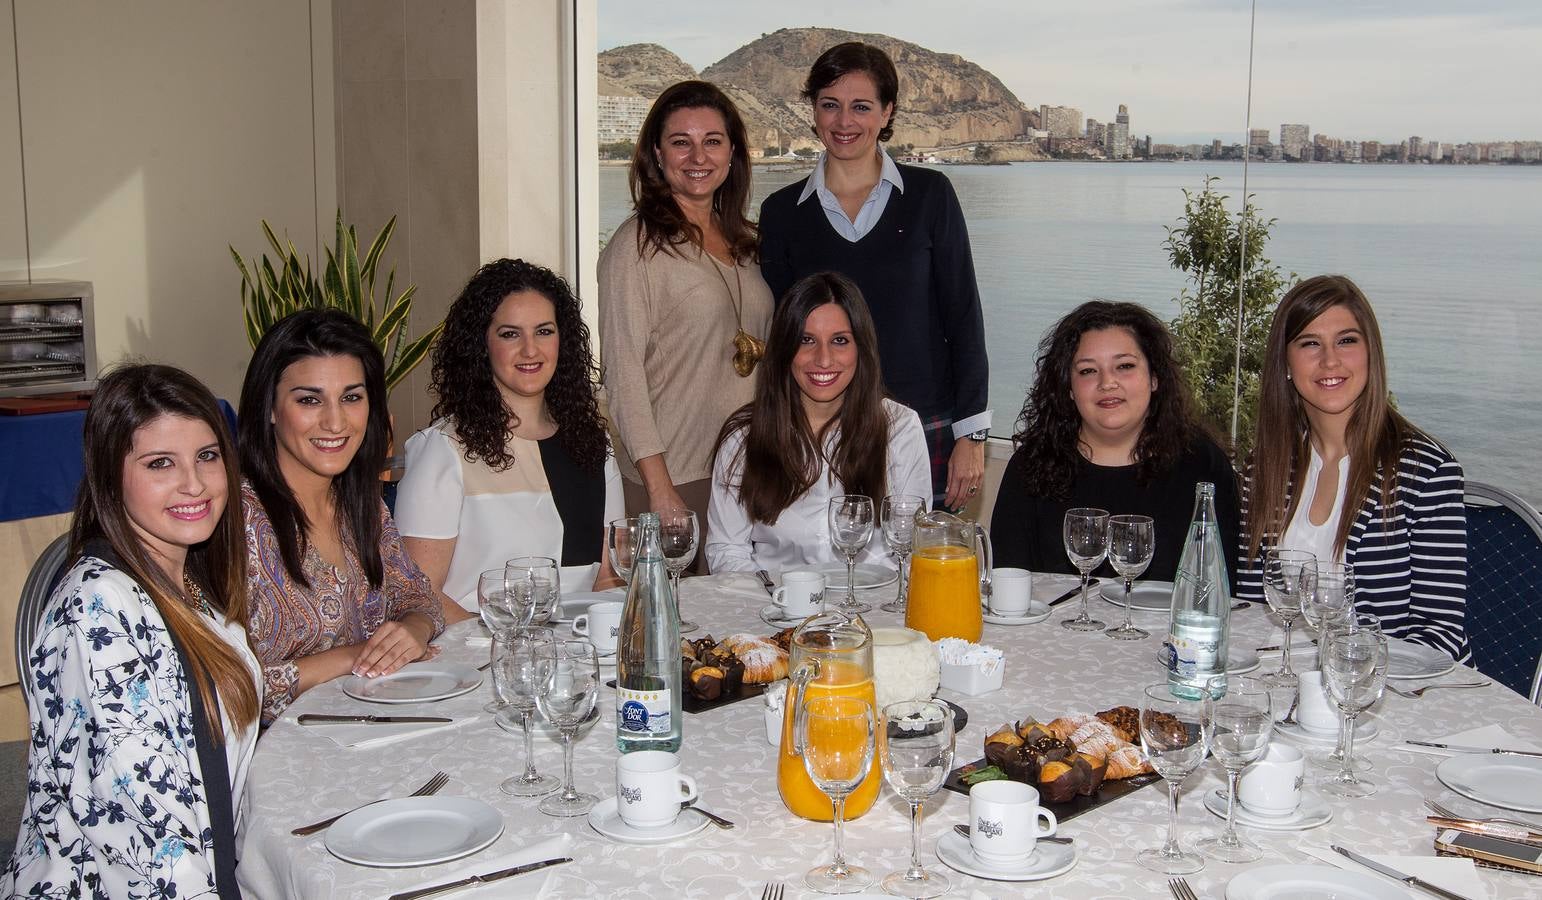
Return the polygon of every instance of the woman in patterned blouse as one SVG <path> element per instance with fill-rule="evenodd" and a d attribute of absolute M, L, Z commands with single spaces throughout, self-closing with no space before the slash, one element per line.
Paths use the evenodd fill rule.
<path fill-rule="evenodd" d="M 238 479 L 232 440 L 212 394 L 189 374 L 164 365 L 123 367 L 102 378 L 85 420 L 84 477 L 74 511 L 70 551 L 74 561 L 43 609 L 26 663 L 24 689 L 31 718 L 27 801 L 14 854 L 0 875 L 0 896 L 39 898 L 238 898 L 234 846 L 247 767 L 257 738 L 259 670 L 245 633 L 246 591 L 240 510 L 229 496 Z"/>
<path fill-rule="evenodd" d="M 342 675 L 380 676 L 428 655 L 428 644 L 444 627 L 443 611 L 430 584 L 403 549 L 397 529 L 382 501 L 379 475 L 388 453 L 389 428 L 382 356 L 364 325 L 337 310 L 303 310 L 283 319 L 262 338 L 249 365 L 241 394 L 239 434 L 242 460 L 252 640 L 265 669 L 264 722 L 271 721 L 302 692 Z"/>

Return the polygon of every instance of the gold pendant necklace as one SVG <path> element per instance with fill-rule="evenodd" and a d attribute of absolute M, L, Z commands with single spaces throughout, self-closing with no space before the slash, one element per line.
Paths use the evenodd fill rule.
<path fill-rule="evenodd" d="M 737 293 L 729 287 L 720 265 L 714 256 L 712 261 L 714 268 L 724 285 L 735 313 L 737 330 L 732 342 L 735 349 L 733 364 L 736 373 L 741 377 L 749 377 L 766 352 L 764 342 L 745 331 L 742 325 L 742 281 L 738 265 L 734 266 L 736 278 Z"/>

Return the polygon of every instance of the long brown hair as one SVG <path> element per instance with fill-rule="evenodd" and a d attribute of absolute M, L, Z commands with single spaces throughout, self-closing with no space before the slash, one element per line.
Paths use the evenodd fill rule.
<path fill-rule="evenodd" d="M 229 621 L 245 625 L 247 620 L 246 549 L 237 454 L 226 422 L 209 390 L 186 372 L 169 366 L 146 364 L 120 367 L 102 378 L 87 412 L 84 427 L 84 475 L 76 501 L 71 532 L 71 555 L 80 556 L 88 540 L 105 539 L 124 570 L 151 598 L 172 635 L 185 652 L 182 662 L 206 709 L 214 741 L 222 744 L 225 738 L 218 713 L 220 700 L 239 733 L 257 721 L 259 698 L 250 668 L 183 598 L 183 586 L 174 584 L 140 541 L 124 510 L 123 471 L 137 430 L 161 416 L 176 416 L 205 423 L 216 436 L 227 481 L 226 505 L 208 541 L 187 548 L 186 574 L 199 585 L 209 603 Z"/>
<path fill-rule="evenodd" d="M 847 493 L 879 497 L 886 493 L 889 421 L 883 402 L 885 395 L 879 364 L 876 334 L 868 307 L 855 283 L 838 273 L 822 272 L 806 276 L 791 287 L 776 308 L 767 340 L 766 355 L 758 369 L 753 400 L 730 416 L 719 435 L 718 448 L 734 431 L 748 430 L 734 465 L 742 463 L 738 497 L 752 521 L 775 524 L 780 514 L 810 488 L 821 473 L 827 435 L 832 427 L 840 430 L 829 462 L 832 475 L 839 479 Z M 849 319 L 859 360 L 837 414 L 816 433 L 812 431 L 792 369 L 807 318 L 816 307 L 832 303 L 840 306 Z"/>
<path fill-rule="evenodd" d="M 1428 437 L 1399 414 L 1390 401 L 1383 343 L 1375 315 L 1367 298 L 1352 280 L 1342 275 L 1321 275 L 1301 281 L 1285 295 L 1273 317 L 1262 378 L 1254 447 L 1248 466 L 1251 485 L 1247 510 L 1247 559 L 1257 558 L 1267 537 L 1282 535 L 1301 499 L 1310 456 L 1310 425 L 1300 396 L 1288 377 L 1288 347 L 1318 316 L 1339 305 L 1353 314 L 1367 347 L 1367 377 L 1365 386 L 1354 406 L 1345 432 L 1350 468 L 1343 509 L 1348 512 L 1362 508 L 1375 482 L 1384 499 L 1395 495 L 1400 454 L 1410 437 Z M 1357 517 L 1353 513 L 1340 516 L 1334 547 L 1341 553 Z"/>
<path fill-rule="evenodd" d="M 650 108 L 637 139 L 629 173 L 629 187 L 638 219 L 638 253 L 666 251 L 681 256 L 680 245 L 690 243 L 700 250 L 705 248 L 702 230 L 688 219 L 674 198 L 656 155 L 662 148 L 663 130 L 669 114 L 682 109 L 713 109 L 723 117 L 731 147 L 731 162 L 726 178 L 713 194 L 713 215 L 734 259 L 741 263 L 758 260 L 758 230 L 745 214 L 750 192 L 751 170 L 745 125 L 732 100 L 715 85 L 704 81 L 683 81 L 667 87 Z"/>

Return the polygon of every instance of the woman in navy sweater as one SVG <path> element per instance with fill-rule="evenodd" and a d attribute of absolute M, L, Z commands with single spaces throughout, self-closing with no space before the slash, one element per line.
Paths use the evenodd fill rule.
<path fill-rule="evenodd" d="M 778 299 L 800 278 L 819 271 L 837 271 L 854 281 L 869 304 L 876 327 L 884 384 L 894 397 L 920 414 L 930 452 L 935 503 L 960 508 L 979 492 L 984 470 L 984 447 L 992 421 L 987 405 L 988 369 L 981 308 L 965 221 L 952 186 L 939 171 L 897 165 L 877 145 L 891 138 L 899 81 L 892 61 L 878 47 L 851 41 L 828 49 L 812 66 L 802 95 L 813 104 L 813 129 L 826 148 L 810 177 L 771 194 L 761 206 L 761 273 Z"/>

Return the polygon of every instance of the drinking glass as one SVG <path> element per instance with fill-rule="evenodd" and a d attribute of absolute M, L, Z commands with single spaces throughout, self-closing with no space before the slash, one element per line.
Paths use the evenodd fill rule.
<path fill-rule="evenodd" d="M 1353 566 L 1347 563 L 1326 563 L 1320 560 L 1316 564 L 1315 584 L 1312 591 L 1303 602 L 1302 615 L 1308 625 L 1320 634 L 1328 627 L 1346 618 L 1353 612 L 1355 582 Z"/>
<path fill-rule="evenodd" d="M 1340 709 L 1338 737 L 1333 751 L 1325 754 L 1314 754 L 1308 759 L 1312 768 L 1337 774 L 1342 771 L 1346 763 L 1346 721 Z M 1379 617 L 1373 614 L 1356 613 L 1330 626 L 1331 630 L 1361 630 L 1380 632 L 1381 624 Z M 1350 758 L 1347 763 L 1357 772 L 1368 771 L 1371 767 L 1369 760 Z M 1326 642 L 1319 645 L 1318 656 L 1319 669 L 1324 668 L 1323 657 L 1326 651 Z M 1383 659 L 1381 665 L 1385 671 L 1387 660 Z M 1323 687 L 1326 692 L 1327 687 L 1325 675 Z"/>
<path fill-rule="evenodd" d="M 549 794 L 538 805 L 540 812 L 559 817 L 573 817 L 587 814 L 598 800 L 594 795 L 578 791 L 574 785 L 573 766 L 573 743 L 579 727 L 594 709 L 599 690 L 600 672 L 594 645 L 586 640 L 552 641 L 546 656 L 551 662 L 543 690 L 537 695 L 537 706 L 544 717 L 559 730 L 564 756 L 564 781 L 560 792 Z"/>
<path fill-rule="evenodd" d="M 509 590 L 504 569 L 495 569 L 482 572 L 478 580 L 477 596 L 481 620 L 492 634 L 492 643 L 495 648 L 499 640 L 506 640 L 518 627 L 528 625 L 532 610 L 529 591 L 515 592 Z M 494 699 L 483 706 L 483 711 L 496 714 L 505 706 L 494 689 Z"/>
<path fill-rule="evenodd" d="M 816 892 L 834 894 L 855 893 L 869 886 L 874 879 L 866 869 L 846 864 L 842 846 L 845 802 L 848 795 L 860 785 L 869 773 L 875 749 L 875 718 L 872 705 L 864 699 L 849 696 L 827 695 L 806 700 L 803 715 L 797 718 L 805 768 L 812 782 L 833 801 L 834 857 L 832 863 L 810 869 L 805 876 L 805 885 Z"/>
<path fill-rule="evenodd" d="M 1153 767 L 1167 782 L 1169 797 L 1169 823 L 1166 841 L 1162 847 L 1140 850 L 1136 859 L 1143 867 L 1171 875 L 1191 874 L 1202 870 L 1205 861 L 1197 855 L 1183 850 L 1177 838 L 1178 796 L 1182 781 L 1203 763 L 1211 739 L 1213 702 L 1208 691 L 1200 691 L 1200 698 L 1190 699 L 1174 693 L 1172 685 L 1165 681 L 1147 686 L 1143 691 L 1140 712 L 1140 739 L 1143 750 Z"/>
<path fill-rule="evenodd" d="M 1388 645 L 1386 636 L 1382 632 L 1363 628 L 1329 629 L 1323 639 L 1322 658 L 1324 679 L 1330 696 L 1340 708 L 1345 720 L 1340 730 L 1344 748 L 1344 762 L 1338 774 L 1323 783 L 1324 790 L 1335 797 L 1362 798 L 1376 793 L 1377 785 L 1356 775 L 1353 763 L 1354 723 L 1359 714 L 1379 700 L 1385 688 Z"/>
<path fill-rule="evenodd" d="M 871 498 L 863 495 L 838 495 L 831 498 L 828 507 L 828 525 L 834 549 L 845 557 L 847 570 L 847 596 L 838 604 L 841 611 L 851 614 L 869 611 L 872 606 L 856 601 L 854 579 L 855 560 L 870 541 L 874 528 L 874 506 Z"/>
<path fill-rule="evenodd" d="M 880 606 L 882 610 L 892 612 L 905 612 L 908 595 L 908 559 L 911 553 L 914 528 L 914 518 L 916 513 L 925 509 L 925 499 L 917 495 L 893 494 L 885 497 L 882 502 L 880 519 L 885 544 L 889 550 L 899 561 L 899 587 L 896 599 Z"/>
<path fill-rule="evenodd" d="M 1108 550 L 1108 531 L 1109 513 L 1105 510 L 1093 508 L 1072 508 L 1066 512 L 1063 522 L 1063 537 L 1065 549 L 1072 564 L 1082 574 L 1081 608 L 1077 617 L 1061 621 L 1061 625 L 1069 630 L 1085 632 L 1104 630 L 1105 623 L 1090 617 L 1088 607 L 1089 578 L 1091 571 L 1103 562 Z"/>
<path fill-rule="evenodd" d="M 677 607 L 677 613 L 680 603 L 680 581 L 682 573 L 692 564 L 698 549 L 699 537 L 698 518 L 694 512 L 687 510 L 664 510 L 659 513 L 661 546 Z M 679 621 L 679 632 L 683 634 L 695 631 L 700 626 L 681 617 Z"/>
<path fill-rule="evenodd" d="M 1108 520 L 1107 558 L 1114 571 L 1124 579 L 1124 621 L 1120 626 L 1107 630 L 1106 635 L 1118 640 L 1135 640 L 1147 638 L 1150 632 L 1134 627 L 1131 616 L 1131 594 L 1134 580 L 1146 570 L 1154 554 L 1154 522 L 1150 517 L 1139 515 L 1113 515 Z"/>
<path fill-rule="evenodd" d="M 612 567 L 619 578 L 629 583 L 641 536 L 641 532 L 638 520 L 634 517 L 616 519 L 608 523 L 606 529 L 606 547 Z"/>
<path fill-rule="evenodd" d="M 1263 564 L 1263 584 L 1266 600 L 1271 608 L 1281 619 L 1283 626 L 1282 655 L 1280 667 L 1275 671 L 1261 676 L 1271 687 L 1290 697 L 1282 723 L 1288 725 L 1296 724 L 1295 713 L 1297 707 L 1296 692 L 1299 688 L 1299 680 L 1292 669 L 1291 659 L 1293 626 L 1316 587 L 1316 557 L 1309 552 L 1290 549 L 1273 549 L 1266 552 Z"/>
<path fill-rule="evenodd" d="M 523 627 L 514 629 L 506 638 L 495 638 L 493 643 L 492 678 L 495 693 L 507 711 L 501 714 L 506 722 L 514 717 L 508 713 L 518 714 L 523 734 L 526 762 L 523 774 L 509 777 L 501 783 L 501 789 L 508 794 L 528 797 L 549 794 L 560 785 L 556 778 L 536 772 L 533 756 L 533 723 L 538 699 L 550 677 L 553 656 L 552 645 L 555 639 L 552 630 L 546 627 Z"/>
<path fill-rule="evenodd" d="M 1210 693 L 1226 692 L 1212 703 L 1213 732 L 1209 749 L 1226 770 L 1228 783 L 1226 828 L 1218 835 L 1200 840 L 1196 848 L 1205 855 L 1223 862 L 1238 863 L 1253 862 L 1263 857 L 1262 849 L 1239 835 L 1235 828 L 1234 817 L 1241 774 L 1246 767 L 1260 760 L 1267 751 L 1273 727 L 1273 717 L 1271 685 L 1262 678 L 1212 678 Z"/>
<path fill-rule="evenodd" d="M 951 709 L 938 700 L 896 702 L 884 708 L 880 752 L 883 771 L 889 786 L 910 805 L 911 833 L 911 856 L 909 868 L 886 875 L 881 884 L 886 893 L 913 898 L 932 898 L 946 894 L 950 887 L 948 879 L 939 872 L 930 871 L 922 866 L 919 843 L 923 803 L 941 787 L 951 767 L 954 753 L 954 727 Z"/>
<path fill-rule="evenodd" d="M 560 568 L 556 560 L 550 557 L 522 556 L 506 560 L 505 573 L 506 588 L 517 603 L 528 603 L 532 609 L 526 624 L 542 626 L 550 625 L 560 603 Z"/>

